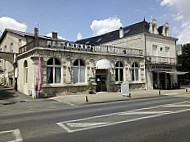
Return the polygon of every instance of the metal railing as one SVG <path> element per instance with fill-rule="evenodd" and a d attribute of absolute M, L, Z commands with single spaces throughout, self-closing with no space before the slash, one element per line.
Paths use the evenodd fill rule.
<path fill-rule="evenodd" d="M 38 47 L 53 48 L 69 50 L 74 51 L 85 51 L 89 52 L 104 53 L 115 54 L 126 55 L 143 56 L 143 50 L 139 49 L 127 48 L 123 48 L 112 46 L 108 45 L 110 46 L 104 45 L 96 46 L 81 44 L 71 42 L 56 40 L 42 40 L 44 41 L 39 41 L 38 46 Z M 21 54 L 27 51 L 28 51 L 36 46 L 36 43 L 34 41 L 27 44 L 26 45 L 19 48 L 19 54 Z"/>
<path fill-rule="evenodd" d="M 32 41 L 27 44 L 19 48 L 19 54 L 21 54 L 28 51 L 33 48 L 35 47 L 35 41 Z"/>
<path fill-rule="evenodd" d="M 169 65 L 177 65 L 177 59 L 175 58 L 164 57 L 156 56 L 146 56 L 146 64 L 160 64 L 164 65 L 162 64 Z"/>

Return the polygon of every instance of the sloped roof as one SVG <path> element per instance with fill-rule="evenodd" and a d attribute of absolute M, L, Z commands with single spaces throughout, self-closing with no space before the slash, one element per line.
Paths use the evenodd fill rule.
<path fill-rule="evenodd" d="M 23 37 L 29 37 L 34 38 L 34 34 L 33 33 L 29 33 L 16 30 L 12 29 L 5 29 L 0 39 L 0 43 L 1 43 L 8 31 L 9 32 Z M 51 37 L 46 36 L 38 35 L 38 38 L 47 39 L 54 39 Z M 60 39 L 56 39 L 59 40 L 64 41 L 66 40 Z"/>
<path fill-rule="evenodd" d="M 119 29 L 114 31 L 113 31 L 105 34 L 94 37 L 89 38 L 76 41 L 76 43 L 87 44 L 93 45 L 97 45 L 105 43 L 111 41 L 119 39 Z M 124 38 L 129 36 L 137 34 L 147 32 L 148 34 L 149 30 L 149 23 L 144 20 L 143 21 L 129 26 L 123 28 L 124 36 Z"/>

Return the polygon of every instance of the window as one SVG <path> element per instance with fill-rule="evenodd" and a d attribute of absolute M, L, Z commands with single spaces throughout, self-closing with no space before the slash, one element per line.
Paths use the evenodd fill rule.
<path fill-rule="evenodd" d="M 85 44 L 89 44 L 90 42 L 91 41 L 86 41 Z"/>
<path fill-rule="evenodd" d="M 7 48 L 7 46 L 4 46 L 4 52 L 6 52 Z"/>
<path fill-rule="evenodd" d="M 27 83 L 28 83 L 28 64 L 26 60 L 24 62 L 24 82 Z"/>
<path fill-rule="evenodd" d="M 52 58 L 48 60 L 47 63 L 47 83 L 60 83 L 61 81 L 61 65 L 59 60 L 55 58 Z"/>
<path fill-rule="evenodd" d="M 102 39 L 102 37 L 98 38 L 96 42 L 100 42 Z"/>
<path fill-rule="evenodd" d="M 168 28 L 165 28 L 165 36 L 167 36 L 168 30 Z"/>
<path fill-rule="evenodd" d="M 152 25 L 152 33 L 155 33 L 155 25 Z"/>
<path fill-rule="evenodd" d="M 154 45 L 152 47 L 152 54 L 153 56 L 157 56 L 157 47 L 158 46 Z"/>
<path fill-rule="evenodd" d="M 130 32 L 130 29 L 128 29 L 124 31 L 124 34 L 126 34 Z"/>
<path fill-rule="evenodd" d="M 115 81 L 123 81 L 123 64 L 121 62 L 117 62 L 115 68 Z"/>
<path fill-rule="evenodd" d="M 18 39 L 19 46 L 22 46 L 22 39 Z"/>
<path fill-rule="evenodd" d="M 169 55 L 170 51 L 169 53 L 169 47 L 165 47 L 166 57 L 170 57 L 170 53 Z"/>
<path fill-rule="evenodd" d="M 132 66 L 132 71 L 131 69 L 132 73 L 132 81 L 138 81 L 139 79 L 139 75 L 138 71 L 139 73 L 139 68 L 137 63 L 133 63 Z"/>
<path fill-rule="evenodd" d="M 80 83 L 85 82 L 85 65 L 83 61 L 81 60 L 75 60 L 74 64 L 73 65 L 73 82 L 76 83 Z"/>
<path fill-rule="evenodd" d="M 160 51 L 164 50 L 162 49 L 164 48 L 160 47 Z"/>
<path fill-rule="evenodd" d="M 13 43 L 10 43 L 10 52 L 13 52 Z"/>

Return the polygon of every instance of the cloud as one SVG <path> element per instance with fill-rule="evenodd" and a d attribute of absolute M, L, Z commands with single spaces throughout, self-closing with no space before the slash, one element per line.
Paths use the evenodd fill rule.
<path fill-rule="evenodd" d="M 77 35 L 77 40 L 81 40 L 82 39 L 82 35 L 83 34 L 79 33 Z"/>
<path fill-rule="evenodd" d="M 49 34 L 45 34 L 47 35 L 45 36 L 52 37 L 52 33 L 47 33 Z M 65 40 L 65 38 L 63 38 L 63 37 L 58 35 L 58 39 L 62 39 Z"/>
<path fill-rule="evenodd" d="M 2 32 L 6 29 L 5 28 L 13 29 L 25 32 L 27 28 L 27 25 L 23 24 L 25 23 L 20 23 L 15 20 L 15 19 L 8 17 L 0 17 L 0 32 Z"/>
<path fill-rule="evenodd" d="M 179 34 L 178 37 L 179 41 L 178 39 L 178 43 L 183 44 L 190 43 L 190 22 L 186 22 L 182 24 L 181 27 L 182 29 Z"/>
<path fill-rule="evenodd" d="M 164 0 L 159 4 L 162 6 L 166 6 L 164 5 L 178 9 L 177 10 L 177 12 L 175 16 L 175 20 L 181 20 L 186 18 L 190 18 L 190 10 L 189 6 L 190 4 L 190 0 Z"/>
<path fill-rule="evenodd" d="M 90 26 L 90 27 L 92 31 L 94 36 L 100 35 L 105 33 L 108 32 L 118 29 L 122 26 L 121 21 L 120 23 L 120 19 L 111 17 L 110 18 L 102 20 L 94 20 Z"/>

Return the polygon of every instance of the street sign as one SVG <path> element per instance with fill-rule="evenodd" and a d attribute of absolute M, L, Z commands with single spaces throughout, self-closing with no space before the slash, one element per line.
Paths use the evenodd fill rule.
<path fill-rule="evenodd" d="M 130 97 L 129 92 L 129 85 L 128 81 L 124 81 L 121 85 L 121 94 L 126 97 Z"/>

